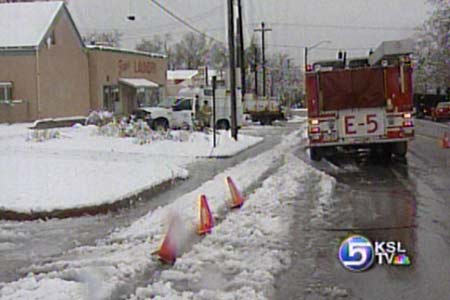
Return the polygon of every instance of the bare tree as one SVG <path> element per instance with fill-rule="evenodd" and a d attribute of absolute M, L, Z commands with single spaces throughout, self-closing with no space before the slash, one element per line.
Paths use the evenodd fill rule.
<path fill-rule="evenodd" d="M 165 42 L 160 35 L 155 35 L 151 40 L 149 39 L 144 39 L 136 45 L 136 50 L 148 52 L 153 53 L 158 53 L 162 54 L 165 52 L 164 49 Z"/>
<path fill-rule="evenodd" d="M 197 69 L 198 67 L 206 65 L 207 54 L 211 45 L 211 43 L 207 41 L 206 37 L 192 33 L 188 33 L 183 36 L 181 41 L 175 45 L 175 62 L 177 67 L 181 67 L 189 69 Z"/>
<path fill-rule="evenodd" d="M 172 38 L 170 34 L 167 34 L 162 37 L 159 35 L 154 35 L 152 39 L 145 39 L 141 40 L 141 42 L 136 45 L 136 50 L 166 55 L 168 59 L 169 69 L 175 69 L 174 54 L 174 50 L 171 44 Z"/>
<path fill-rule="evenodd" d="M 85 44 L 96 45 L 101 45 L 113 47 L 120 47 L 120 44 L 123 33 L 120 32 L 116 30 L 108 32 L 94 32 L 90 33 L 83 37 L 83 41 Z"/>

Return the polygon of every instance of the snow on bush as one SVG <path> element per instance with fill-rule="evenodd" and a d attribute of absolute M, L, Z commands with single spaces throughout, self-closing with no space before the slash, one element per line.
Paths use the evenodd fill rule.
<path fill-rule="evenodd" d="M 54 129 L 47 129 L 43 130 L 30 130 L 27 135 L 26 140 L 28 142 L 42 142 L 53 139 L 57 139 L 61 137 L 61 135 L 59 131 Z"/>
<path fill-rule="evenodd" d="M 129 137 L 133 138 L 133 142 L 140 145 L 149 144 L 155 141 L 161 141 L 166 140 L 183 142 L 189 140 L 190 136 L 190 132 L 186 131 L 175 132 L 170 130 L 166 131 L 154 131 L 149 127 L 147 123 L 141 120 L 128 120 L 127 118 L 123 118 L 119 121 L 113 119 L 113 121 L 105 125 L 98 128 L 98 134 L 102 136 L 113 137 L 118 137 L 122 138 Z"/>
<path fill-rule="evenodd" d="M 113 119 L 113 113 L 107 111 L 99 110 L 97 111 L 92 111 L 89 115 L 86 121 L 86 125 L 95 125 L 100 126 L 105 124 L 109 122 Z"/>

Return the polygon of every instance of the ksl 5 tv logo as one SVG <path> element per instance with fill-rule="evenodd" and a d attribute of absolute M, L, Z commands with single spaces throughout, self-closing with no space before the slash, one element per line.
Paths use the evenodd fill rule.
<path fill-rule="evenodd" d="M 366 237 L 359 235 L 352 235 L 342 242 L 339 249 L 339 259 L 343 266 L 347 269 L 354 272 L 361 272 L 370 268 L 374 263 L 378 263 L 380 265 L 385 264 L 399 266 L 407 266 L 411 264 L 410 258 L 407 256 L 406 251 L 400 242 L 394 241 L 387 241 L 382 242 L 376 241 L 373 243 Z"/>

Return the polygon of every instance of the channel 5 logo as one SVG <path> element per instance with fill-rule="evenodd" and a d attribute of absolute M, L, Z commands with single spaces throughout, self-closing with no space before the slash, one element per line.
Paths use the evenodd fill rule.
<path fill-rule="evenodd" d="M 411 264 L 410 259 L 407 255 L 405 250 L 400 242 L 394 241 L 385 241 L 381 242 L 377 241 L 373 243 L 367 238 L 361 235 L 352 235 L 342 242 L 339 249 L 339 259 L 343 266 L 347 269 L 354 272 L 361 272 L 370 268 L 374 263 L 378 263 L 380 265 L 385 264 L 399 266 L 406 266 Z"/>

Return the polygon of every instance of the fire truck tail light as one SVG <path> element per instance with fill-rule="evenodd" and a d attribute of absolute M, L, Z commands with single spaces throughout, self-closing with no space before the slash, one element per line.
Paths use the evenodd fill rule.
<path fill-rule="evenodd" d="M 315 134 L 320 133 L 320 128 L 318 127 L 312 127 L 311 129 L 311 133 Z"/>
<path fill-rule="evenodd" d="M 406 113 L 402 116 L 406 119 L 411 119 L 412 115 L 411 117 L 411 113 Z"/>
<path fill-rule="evenodd" d="M 310 121 L 311 125 L 318 125 L 319 124 L 319 120 L 315 119 L 313 119 Z"/>
<path fill-rule="evenodd" d="M 413 122 L 411 121 L 404 121 L 403 123 L 403 127 L 413 127 Z"/>
<path fill-rule="evenodd" d="M 309 72 L 313 71 L 312 65 L 308 64 L 306 67 L 306 71 Z"/>

